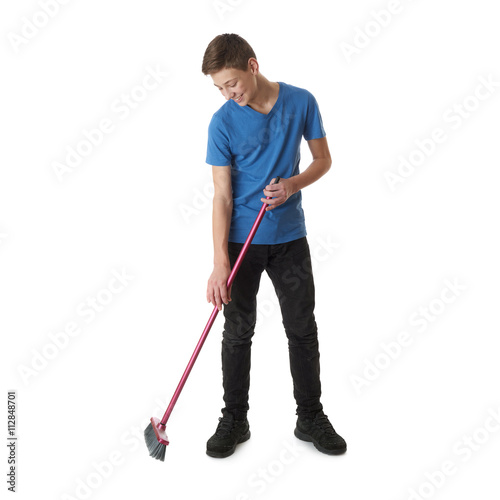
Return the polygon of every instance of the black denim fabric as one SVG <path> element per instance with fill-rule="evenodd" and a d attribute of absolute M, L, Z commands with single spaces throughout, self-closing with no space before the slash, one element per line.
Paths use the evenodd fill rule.
<path fill-rule="evenodd" d="M 308 239 L 304 237 L 287 243 L 272 245 L 251 245 L 234 280 L 231 291 L 231 302 L 223 307 L 225 319 L 222 344 L 222 367 L 225 409 L 234 414 L 237 419 L 244 419 L 249 408 L 248 397 L 250 382 L 251 350 L 252 339 L 256 322 L 257 296 L 262 272 L 266 271 L 274 286 L 280 305 L 284 326 L 288 341 L 290 368 L 293 380 L 294 396 L 297 406 L 297 415 L 305 416 L 312 415 L 323 408 L 320 402 L 321 393 L 319 351 L 316 321 L 314 315 L 315 293 Z M 243 244 L 228 242 L 231 266 L 233 266 Z"/>

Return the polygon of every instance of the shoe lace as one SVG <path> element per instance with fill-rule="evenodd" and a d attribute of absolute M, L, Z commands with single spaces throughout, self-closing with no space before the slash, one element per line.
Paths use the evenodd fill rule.
<path fill-rule="evenodd" d="M 331 434 L 331 435 L 335 434 L 335 431 L 326 414 L 321 413 L 316 416 L 314 421 L 316 425 L 320 427 L 326 434 Z"/>
<path fill-rule="evenodd" d="M 229 417 L 225 416 L 223 417 L 219 417 L 219 423 L 216 430 L 216 435 L 219 436 L 224 436 L 230 434 L 232 430 L 233 426 L 233 421 L 234 420 Z"/>

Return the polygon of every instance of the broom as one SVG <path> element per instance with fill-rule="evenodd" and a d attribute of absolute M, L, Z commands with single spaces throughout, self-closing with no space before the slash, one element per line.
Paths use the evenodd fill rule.
<path fill-rule="evenodd" d="M 151 457 L 163 461 L 165 457 L 166 447 L 169 443 L 166 431 L 166 424 L 188 377 L 204 343 L 219 311 L 216 305 L 215 306 L 184 372 L 165 413 L 161 420 L 155 417 L 151 417 L 150 422 L 144 432 L 145 440 Z M 259 226 L 264 216 L 268 204 L 264 203 L 263 204 L 244 244 L 232 269 L 227 281 L 227 290 L 231 287 L 235 277 L 252 241 Z M 279 175 L 275 180 L 273 184 L 278 183 L 280 179 Z M 272 198 L 268 196 L 267 199 Z"/>

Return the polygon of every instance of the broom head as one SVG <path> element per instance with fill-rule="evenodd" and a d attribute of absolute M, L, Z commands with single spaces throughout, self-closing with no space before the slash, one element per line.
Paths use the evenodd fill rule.
<path fill-rule="evenodd" d="M 165 430 L 165 426 L 161 424 L 160 420 L 156 417 L 152 417 L 149 424 L 145 430 L 144 433 L 146 444 L 148 448 L 150 456 L 163 462 L 165 457 L 166 447 L 169 443 Z"/>

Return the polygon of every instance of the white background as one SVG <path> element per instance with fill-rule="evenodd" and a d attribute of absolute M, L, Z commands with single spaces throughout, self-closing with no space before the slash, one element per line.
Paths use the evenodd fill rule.
<path fill-rule="evenodd" d="M 203 498 L 209 500 L 298 498 L 389 499 L 425 498 L 458 499 L 499 497 L 500 489 L 494 478 L 500 457 L 500 425 L 490 415 L 498 413 L 499 256 L 498 214 L 500 78 L 498 17 L 491 0 L 461 1 L 402 0 L 391 17 L 376 14 L 398 4 L 390 1 L 317 1 L 223 0 L 218 11 L 212 1 L 68 1 L 42 27 L 26 27 L 34 20 L 43 25 L 42 2 L 24 0 L 1 4 L 1 84 L 0 283 L 2 354 L 2 436 L 7 436 L 7 390 L 17 390 L 18 498 Z M 224 100 L 200 68 L 204 50 L 215 35 L 227 32 L 240 33 L 254 48 L 263 73 L 270 81 L 282 81 L 311 90 L 319 103 L 333 159 L 331 172 L 303 192 L 309 243 L 314 254 L 324 407 L 335 428 L 348 442 L 347 454 L 333 458 L 294 438 L 295 413 L 285 334 L 272 288 L 265 276 L 259 296 L 259 326 L 254 340 L 249 419 L 253 437 L 226 460 L 210 459 L 205 453 L 206 440 L 214 432 L 222 403 L 220 352 L 222 317 L 218 318 L 168 424 L 169 445 L 164 463 L 150 459 L 141 434 L 151 415 L 162 416 L 212 309 L 205 301 L 206 282 L 211 271 L 211 169 L 205 162 L 208 121 Z M 409 158 L 418 140 L 429 139 L 438 127 L 447 137 L 392 191 L 385 173 L 398 173 L 399 157 Z M 106 117 L 115 127 L 70 171 L 59 179 L 53 168 Z M 155 89 L 141 93 L 138 88 L 150 67 L 164 73 Z M 141 99 L 126 117 L 116 111 L 116 100 L 133 92 Z M 58 350 L 52 339 L 73 321 L 81 329 Z M 111 300 L 92 318 L 82 314 L 89 296 Z M 114 270 L 129 277 L 121 292 L 105 292 Z M 473 97 L 482 79 L 497 83 L 481 101 Z M 6 492 L 7 448 L 3 442 L 1 490 Z M 462 287 L 456 295 L 445 290 L 446 303 L 440 299 L 448 281 Z M 392 343 L 405 331 L 411 342 L 398 350 Z M 458 120 L 454 107 L 465 103 L 469 117 Z M 311 162 L 307 144 L 303 143 L 302 170 Z M 454 473 L 434 474 L 446 460 Z M 393 345 L 393 359 L 384 354 L 383 343 Z M 429 320 L 420 318 L 420 308 L 431 308 Z M 348 58 L 341 44 L 357 47 Z M 272 349 L 264 350 L 264 337 L 271 340 Z"/>

